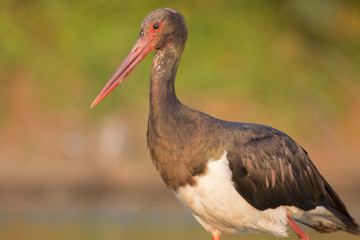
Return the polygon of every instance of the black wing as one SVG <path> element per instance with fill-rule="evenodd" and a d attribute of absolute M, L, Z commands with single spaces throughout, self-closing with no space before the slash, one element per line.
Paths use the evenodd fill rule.
<path fill-rule="evenodd" d="M 228 151 L 227 157 L 229 161 L 229 165 L 233 173 L 232 179 L 239 194 L 254 207 L 260 210 L 282 206 L 295 206 L 304 210 L 310 210 L 320 205 L 325 207 L 339 215 L 352 220 L 343 203 L 335 192 L 320 174 L 308 156 L 305 150 L 287 135 L 277 130 L 267 126 L 255 124 L 243 124 L 232 126 L 234 133 L 232 137 L 233 143 L 232 147 Z"/>

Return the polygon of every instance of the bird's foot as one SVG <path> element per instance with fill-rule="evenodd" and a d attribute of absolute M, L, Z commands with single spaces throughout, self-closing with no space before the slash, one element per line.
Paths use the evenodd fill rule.
<path fill-rule="evenodd" d="M 288 216 L 287 217 L 288 221 L 287 223 L 290 228 L 296 233 L 299 238 L 299 240 L 309 240 L 309 238 L 307 234 Z"/>
<path fill-rule="evenodd" d="M 213 231 L 212 229 L 212 234 L 213 240 L 220 240 L 220 231 L 216 229 L 214 229 Z"/>

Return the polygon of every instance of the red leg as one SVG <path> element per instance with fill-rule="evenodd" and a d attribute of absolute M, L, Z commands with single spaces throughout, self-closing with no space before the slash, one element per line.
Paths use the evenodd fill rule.
<path fill-rule="evenodd" d="M 301 229 L 288 215 L 287 217 L 288 221 L 287 222 L 288 226 L 296 233 L 299 238 L 299 240 L 309 240 L 309 238 L 307 234 L 303 231 Z"/>
<path fill-rule="evenodd" d="M 219 231 L 215 229 L 212 231 L 212 234 L 213 240 L 220 240 L 220 231 Z"/>

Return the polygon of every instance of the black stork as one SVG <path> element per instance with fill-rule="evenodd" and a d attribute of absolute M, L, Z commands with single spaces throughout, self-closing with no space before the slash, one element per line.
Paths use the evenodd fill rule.
<path fill-rule="evenodd" d="M 91 105 L 92 109 L 121 82 L 150 51 L 156 50 L 152 65 L 150 77 L 150 107 L 148 123 L 147 142 L 153 163 L 167 186 L 184 205 L 189 208 L 194 217 L 205 229 L 211 233 L 214 240 L 220 240 L 220 233 L 263 232 L 281 237 L 287 236 L 287 225 L 302 239 L 308 239 L 308 235 L 299 228 L 293 220 L 311 227 L 319 232 L 326 233 L 342 230 L 356 235 L 360 234 L 359 226 L 349 214 L 343 202 L 313 164 L 305 150 L 291 138 L 282 132 L 268 126 L 258 124 L 231 122 L 220 120 L 193 109 L 181 103 L 175 95 L 174 82 L 181 56 L 187 40 L 187 29 L 183 16 L 172 9 L 159 9 L 150 13 L 142 23 L 139 38 L 129 54 Z"/>

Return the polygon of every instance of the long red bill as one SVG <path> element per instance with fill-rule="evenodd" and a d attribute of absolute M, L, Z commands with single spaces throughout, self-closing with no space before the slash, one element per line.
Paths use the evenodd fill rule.
<path fill-rule="evenodd" d="M 145 57 L 150 52 L 156 48 L 152 45 L 156 39 L 155 37 L 141 36 L 137 41 L 126 58 L 118 68 L 111 78 L 92 103 L 90 108 L 94 107 L 103 99 L 132 71 Z"/>

